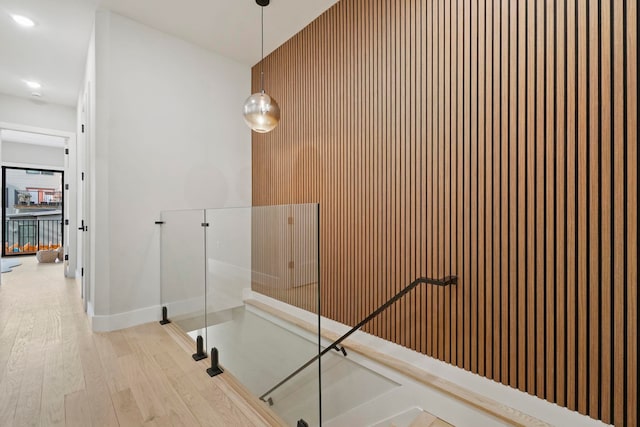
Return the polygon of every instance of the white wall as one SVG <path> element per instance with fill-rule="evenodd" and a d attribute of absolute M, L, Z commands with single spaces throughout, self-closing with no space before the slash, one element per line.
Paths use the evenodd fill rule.
<path fill-rule="evenodd" d="M 95 164 L 89 175 L 92 191 L 91 250 L 95 265 L 91 277 L 95 282 L 94 329 L 109 329 L 126 326 L 134 322 L 153 320 L 159 315 L 159 226 L 154 224 L 161 210 L 229 206 L 251 206 L 251 136 L 241 117 L 242 103 L 250 93 L 250 68 L 110 12 L 99 10 L 96 21 L 95 139 L 89 145 Z"/>
<path fill-rule="evenodd" d="M 19 143 L 7 141 L 2 141 L 2 160 L 3 164 L 22 164 L 43 166 L 44 168 L 63 169 L 65 165 L 64 160 L 64 148 L 50 147 L 31 144 Z"/>
<path fill-rule="evenodd" d="M 22 98 L 3 94 L 0 94 L 0 122 L 24 125 L 70 132 L 75 132 L 76 128 L 76 113 L 74 108 L 60 105 L 46 103 L 42 101 Z"/>

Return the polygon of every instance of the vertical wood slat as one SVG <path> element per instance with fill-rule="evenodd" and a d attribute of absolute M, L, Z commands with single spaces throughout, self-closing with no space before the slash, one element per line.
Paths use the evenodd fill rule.
<path fill-rule="evenodd" d="M 566 283 L 567 269 L 566 261 L 567 257 L 566 236 L 567 229 L 566 220 L 566 163 L 567 125 L 565 108 L 566 104 L 566 80 L 565 76 L 566 64 L 566 27 L 565 23 L 566 17 L 564 2 L 558 2 L 556 14 L 556 86 L 556 147 L 557 151 L 556 168 L 556 294 L 556 372 L 560 373 L 556 377 L 556 402 L 562 406 L 566 406 L 566 375 L 562 374 L 566 372 L 566 324 L 565 320 L 566 310 L 566 287 L 562 285 Z"/>
<path fill-rule="evenodd" d="M 549 2 L 546 6 L 545 27 L 545 81 L 544 96 L 546 101 L 545 108 L 545 121 L 546 125 L 545 134 L 546 145 L 545 150 L 545 164 L 546 172 L 545 176 L 546 210 L 545 222 L 546 234 L 545 238 L 546 268 L 545 274 L 546 290 L 546 299 L 545 306 L 546 316 L 545 347 L 546 359 L 545 398 L 555 402 L 555 356 L 556 352 L 555 345 L 555 267 L 555 238 L 556 233 L 555 218 L 555 193 L 556 189 L 555 176 L 556 143 L 555 134 L 555 63 L 556 59 L 555 44 L 555 4 Z"/>
<path fill-rule="evenodd" d="M 470 5 L 470 24 L 468 28 L 470 40 L 470 61 L 469 65 L 470 71 L 469 89 L 470 93 L 470 115 L 469 119 L 470 125 L 470 175 L 469 184 L 470 204 L 469 209 L 471 218 L 469 231 L 470 237 L 470 277 L 471 309 L 469 314 L 471 330 L 469 331 L 470 337 L 470 370 L 477 373 L 478 321 L 477 323 L 478 309 L 478 211 L 478 98 L 477 93 L 478 71 L 478 5 L 477 1 L 473 0 Z"/>
<path fill-rule="evenodd" d="M 577 37 L 576 0 L 568 0 L 566 14 L 567 28 L 566 32 L 567 40 L 567 69 L 565 70 L 567 90 L 566 98 L 567 150 L 566 173 L 567 217 L 567 247 L 566 267 L 567 275 L 567 331 L 566 335 L 567 347 L 566 379 L 567 385 L 567 407 L 572 410 L 577 410 L 578 406 L 577 391 L 577 360 L 578 356 L 577 341 L 578 320 L 577 301 L 577 235 L 577 170 L 576 166 L 577 148 L 577 58 Z"/>
<path fill-rule="evenodd" d="M 500 256 L 501 252 L 500 219 L 501 208 L 500 199 L 500 161 L 501 135 L 500 108 L 501 104 L 500 89 L 501 80 L 500 67 L 501 62 L 500 53 L 500 15 L 501 5 L 499 0 L 493 0 L 493 32 L 492 36 L 493 44 L 492 72 L 493 78 L 492 87 L 493 95 L 492 111 L 493 121 L 492 126 L 493 134 L 492 138 L 493 184 L 493 247 L 492 251 L 493 269 L 492 281 L 493 285 L 492 306 L 492 316 L 493 338 L 491 345 L 493 346 L 492 377 L 495 381 L 500 381 L 501 375 L 500 363 L 501 349 L 501 335 L 500 331 L 501 301 L 500 297 L 501 285 L 500 275 L 501 271 Z"/>
<path fill-rule="evenodd" d="M 626 308 L 627 342 L 627 384 L 626 393 L 628 402 L 636 402 L 638 398 L 638 336 L 638 266 L 639 262 L 638 243 L 639 238 L 638 225 L 638 175 L 637 170 L 639 157 L 638 146 L 638 122 L 640 118 L 638 106 L 640 91 L 638 84 L 638 63 L 639 59 L 638 50 L 638 22 L 640 11 L 636 0 L 630 0 L 627 4 L 627 66 L 626 71 L 627 79 L 627 113 L 626 117 L 627 131 L 627 198 L 626 211 L 628 215 L 627 222 L 627 273 L 626 282 L 628 291 Z M 628 405 L 627 410 L 626 424 L 630 426 L 638 422 L 637 405 Z"/>
<path fill-rule="evenodd" d="M 446 54 L 445 53 L 445 10 L 448 2 L 443 0 L 438 4 L 438 122 L 437 124 L 438 130 L 436 142 L 438 155 L 437 168 L 437 189 L 436 206 L 444 206 L 444 132 L 445 100 L 447 96 L 445 89 L 445 82 L 444 75 Z M 434 237 L 436 237 L 436 253 L 437 265 L 434 271 L 436 275 L 442 275 L 444 271 L 444 241 L 445 237 L 444 230 L 444 211 L 441 209 L 437 209 L 437 232 Z M 434 308 L 438 314 L 438 348 L 437 357 L 443 360 L 444 350 L 444 341 L 443 337 L 444 331 L 443 325 L 444 321 L 443 313 L 444 309 L 443 304 L 443 289 L 436 289 L 437 300 Z"/>
<path fill-rule="evenodd" d="M 589 248 L 588 263 L 589 286 L 588 291 L 589 305 L 599 307 L 600 280 L 599 271 L 600 247 L 599 223 L 600 211 L 599 176 L 599 122 L 598 117 L 599 105 L 598 62 L 599 54 L 598 13 L 598 2 L 590 2 L 588 12 L 588 63 L 586 72 L 588 76 L 588 138 L 588 170 L 589 182 L 587 187 L 589 210 L 588 244 Z M 599 366 L 598 350 L 599 346 L 599 310 L 591 310 L 589 318 L 589 366 Z M 591 416 L 598 417 L 599 393 L 589 393 L 588 411 Z M 599 390 L 599 375 L 596 371 L 590 374 L 588 390 Z"/>
<path fill-rule="evenodd" d="M 350 0 L 341 1 L 265 59 L 266 90 L 279 101 L 284 115 L 279 128 L 267 135 L 253 135 L 253 205 L 318 201 L 321 205 L 322 314 L 346 323 L 355 323 L 418 275 L 436 276 L 453 273 L 460 277 L 460 284 L 450 290 L 424 288 L 409 296 L 366 328 L 372 333 L 616 425 L 636 425 L 637 408 L 623 404 L 637 399 L 637 328 L 637 0 L 539 1 L 476 0 L 401 2 Z M 251 86 L 256 89 L 260 76 L 254 67 Z M 311 107 L 304 99 L 318 100 Z"/>
<path fill-rule="evenodd" d="M 452 163 L 451 148 L 452 144 L 451 133 L 452 116 L 451 112 L 452 76 L 451 62 L 452 34 L 451 22 L 452 14 L 452 7 L 451 2 L 446 2 L 445 13 L 445 61 L 444 66 L 445 88 L 445 101 L 444 140 L 444 193 L 443 206 L 451 206 L 451 177 Z M 451 321 L 450 314 L 451 300 L 450 296 L 452 291 L 450 287 L 442 290 L 444 294 L 444 332 L 443 336 L 444 354 L 443 360 L 451 362 L 450 351 Z M 452 238 L 451 229 L 451 216 L 445 213 L 443 216 L 444 222 L 444 241 L 443 268 L 442 272 L 451 271 L 451 242 Z"/>
<path fill-rule="evenodd" d="M 535 84 L 535 5 L 528 1 L 526 5 L 527 23 L 527 53 L 526 57 L 527 67 L 526 79 L 527 83 L 527 109 L 525 119 L 527 130 L 526 152 L 527 162 L 527 274 L 527 370 L 528 374 L 527 383 L 527 391 L 535 392 L 536 376 L 536 314 L 535 295 L 536 285 L 535 250 L 535 214 L 536 210 L 535 195 L 535 99 L 536 92 Z"/>
<path fill-rule="evenodd" d="M 457 76 L 458 64 L 458 19 L 457 6 L 455 2 L 451 2 L 451 21 L 452 25 L 451 32 L 452 55 L 451 76 L 452 80 L 451 113 L 451 165 L 452 169 L 451 178 L 451 189 L 452 193 L 451 202 L 451 241 L 452 245 L 451 250 L 451 272 L 458 271 L 458 219 L 458 183 L 459 179 L 458 170 L 458 113 L 458 80 Z M 458 303 L 458 290 L 456 289 L 451 291 L 451 330 L 452 336 L 450 340 L 451 344 L 451 358 L 450 363 L 457 364 L 457 339 L 458 313 L 457 309 Z"/>
<path fill-rule="evenodd" d="M 471 176 L 468 172 L 463 174 L 463 207 L 464 217 L 463 228 L 464 244 L 462 261 L 463 265 L 464 284 L 464 307 L 465 311 L 463 332 L 464 336 L 464 368 L 469 371 L 471 363 L 471 315 L 471 290 L 472 286 L 471 279 L 471 232 L 470 228 L 471 210 Z M 463 86 L 464 90 L 463 97 L 463 129 L 462 144 L 464 170 L 470 170 L 471 162 L 471 59 L 471 0 L 464 0 L 463 12 L 464 20 L 464 30 L 463 49 L 464 53 L 463 68 Z"/>
<path fill-rule="evenodd" d="M 478 284 L 478 294 L 477 301 L 478 311 L 477 315 L 478 329 L 478 363 L 477 372 L 481 375 L 485 375 L 486 363 L 486 329 L 485 325 L 486 313 L 486 276 L 485 263 L 486 259 L 485 234 L 486 219 L 485 210 L 486 204 L 485 200 L 486 176 L 486 147 L 485 143 L 486 129 L 485 109 L 486 89 L 485 61 L 477 60 L 478 74 L 477 80 L 478 84 L 478 117 L 477 121 L 478 129 L 478 214 L 477 225 L 478 229 L 477 240 L 478 272 L 477 276 Z M 486 58 L 485 48 L 486 36 L 485 16 L 486 10 L 486 0 L 479 0 L 478 5 L 478 58 Z"/>
<path fill-rule="evenodd" d="M 429 70 L 430 75 L 429 80 L 431 97 L 428 101 L 430 105 L 429 119 L 429 138 L 427 142 L 429 159 L 427 161 L 429 173 L 428 178 L 429 194 L 428 198 L 433 207 L 437 202 L 437 136 L 438 88 L 438 13 L 439 3 L 432 0 L 429 21 L 431 25 L 431 31 L 429 42 L 431 48 Z M 437 247 L 438 243 L 435 238 L 437 226 L 437 210 L 432 208 L 429 211 L 429 227 L 428 236 L 429 254 L 427 271 L 435 272 L 437 268 Z M 431 327 L 427 337 L 431 354 L 437 354 L 437 319 L 434 315 L 436 304 L 437 292 L 433 289 L 428 289 L 428 322 Z"/>
<path fill-rule="evenodd" d="M 508 117 L 509 111 L 509 77 L 508 73 L 509 55 L 508 42 L 509 14 L 509 2 L 500 1 L 500 10 L 499 42 L 500 50 L 500 106 L 499 110 L 500 122 L 500 173 L 499 177 L 500 185 L 500 278 L 500 343 L 501 349 L 499 369 L 501 381 L 508 384 L 508 362 L 510 358 L 508 336 L 509 328 L 508 324 L 509 320 L 509 251 L 508 221 L 509 189 L 508 129 L 509 123 Z"/>
<path fill-rule="evenodd" d="M 600 369 L 601 373 L 601 417 L 604 422 L 611 423 L 612 419 L 611 402 L 612 382 L 612 348 L 611 293 L 612 272 L 611 231 L 612 219 L 611 215 L 612 203 L 612 181 L 611 156 L 612 116 L 611 59 L 611 5 L 610 0 L 603 0 L 601 4 L 600 18 L 601 40 L 601 68 L 600 73 L 601 95 L 601 106 L 599 114 L 601 118 L 601 151 L 600 155 L 601 161 L 601 197 L 602 201 L 601 222 L 601 266 L 600 270 L 601 278 L 601 301 L 602 307 L 600 311 L 601 323 L 600 334 L 603 338 L 600 345 L 601 359 Z"/>
<path fill-rule="evenodd" d="M 464 167 L 463 149 L 464 123 L 463 119 L 464 105 L 464 64 L 465 60 L 464 53 L 464 15 L 463 0 L 457 0 L 457 60 L 456 64 L 457 68 L 456 78 L 457 82 L 457 140 L 456 144 L 457 158 L 457 168 L 458 172 L 457 177 L 457 228 L 458 232 L 457 247 L 457 268 L 456 272 L 462 272 L 464 267 L 463 260 L 464 231 L 463 220 L 463 212 L 465 208 L 463 202 L 463 195 L 464 189 L 463 185 Z M 456 286 L 457 296 L 458 327 L 456 336 L 458 352 L 457 357 L 457 366 L 463 366 L 463 338 L 464 334 L 463 325 L 463 286 Z"/>
<path fill-rule="evenodd" d="M 535 249 L 536 257 L 536 283 L 546 283 L 545 266 L 545 184 L 545 106 L 544 102 L 545 82 L 545 15 L 544 10 L 545 2 L 536 2 L 535 21 L 536 44 L 535 49 L 535 97 L 536 101 L 535 110 L 535 141 L 536 146 L 535 161 L 535 211 L 536 245 Z M 545 334 L 537 332 L 536 337 L 536 353 L 537 357 L 536 368 L 536 395 L 542 399 L 545 395 L 545 370 L 546 366 L 545 339 Z M 536 321 L 538 328 L 546 331 L 545 286 L 536 286 Z"/>
<path fill-rule="evenodd" d="M 627 1 L 613 1 L 613 50 L 612 54 L 613 86 L 613 138 L 614 142 L 612 155 L 614 175 L 613 180 L 613 287 L 613 323 L 614 395 L 623 397 L 625 384 L 625 328 L 624 321 L 626 308 L 625 303 L 625 269 L 625 241 L 626 229 L 625 206 L 625 188 L 626 184 L 625 155 L 626 144 L 625 131 L 625 86 L 624 77 L 625 73 L 624 42 L 625 37 L 623 24 L 625 19 L 623 7 Z M 625 416 L 626 400 L 614 399 L 613 421 L 615 425 L 623 425 Z"/>
<path fill-rule="evenodd" d="M 428 232 L 428 217 L 427 200 L 428 196 L 427 189 L 427 171 L 423 166 L 427 164 L 428 116 L 429 107 L 428 103 L 429 95 L 429 87 L 427 78 L 428 74 L 428 61 L 427 63 L 428 51 L 428 6 L 426 0 L 421 2 L 420 33 L 421 77 L 421 108 L 420 112 L 421 128 L 421 137 L 419 142 L 421 150 L 421 165 L 420 169 L 421 175 L 421 204 L 422 228 L 420 235 L 421 241 L 421 274 L 426 274 L 428 266 L 427 264 L 428 252 L 427 238 Z M 419 348 L 421 352 L 425 353 L 428 328 L 426 321 L 427 317 L 426 312 L 426 307 L 421 303 L 420 312 L 420 320 L 422 327 L 421 335 L 420 339 L 421 343 Z M 422 287 L 419 291 L 420 301 L 425 301 L 427 297 L 427 290 Z"/>
<path fill-rule="evenodd" d="M 518 2 L 509 2 L 509 16 L 508 23 L 509 27 L 508 44 L 509 58 L 508 119 L 509 136 L 508 177 L 509 182 L 508 189 L 508 205 L 509 215 L 508 222 L 509 250 L 508 262 L 509 274 L 508 286 L 509 292 L 509 315 L 508 319 L 509 351 L 507 358 L 509 369 L 509 385 L 516 388 L 518 384 L 518 319 L 517 315 L 518 303 L 518 275 L 517 220 L 516 216 L 518 203 L 517 175 L 518 159 L 517 153 L 518 135 L 518 124 L 517 115 L 518 111 L 517 86 L 517 29 L 518 19 L 516 6 Z"/>
<path fill-rule="evenodd" d="M 527 261 L 526 257 L 527 227 L 526 190 L 527 186 L 526 165 L 526 143 L 527 139 L 526 114 L 526 90 L 527 86 L 526 69 L 526 5 L 522 3 L 517 3 L 517 62 L 518 66 L 516 75 L 518 88 L 517 107 L 517 127 L 518 131 L 516 148 L 518 160 L 517 167 L 517 192 L 518 196 L 517 221 L 517 233 L 518 275 L 517 279 L 518 295 L 518 312 L 517 323 L 518 349 L 517 353 L 518 375 L 517 389 L 526 389 L 527 379 L 527 299 Z"/>
<path fill-rule="evenodd" d="M 493 378 L 494 329 L 493 322 L 493 291 L 494 287 L 493 272 L 493 263 L 494 257 L 490 256 L 493 252 L 493 224 L 494 220 L 493 175 L 494 166 L 493 159 L 494 130 L 493 121 L 493 86 L 494 82 L 493 65 L 493 10 L 494 0 L 486 0 L 485 9 L 486 22 L 485 35 L 487 53 L 485 62 L 486 72 L 485 83 L 486 87 L 485 96 L 485 111 L 486 117 L 485 124 L 486 130 L 485 135 L 486 145 L 485 152 L 487 168 L 486 181 L 486 223 L 485 228 L 486 241 L 484 250 L 486 271 L 485 280 L 486 337 L 485 341 L 486 357 L 485 361 L 486 377 Z"/>
<path fill-rule="evenodd" d="M 587 313 L 588 270 L 587 265 L 588 238 L 587 233 L 587 87 L 587 9 L 587 2 L 578 2 L 577 12 L 578 44 L 577 54 L 578 58 L 578 76 L 577 83 L 578 87 L 577 104 L 578 129 L 577 140 L 577 193 L 577 202 L 578 246 L 577 250 L 578 260 L 578 313 Z M 588 384 L 586 373 L 588 368 L 587 323 L 588 316 L 579 316 L 577 341 L 578 345 L 578 410 L 582 413 L 586 413 L 588 398 Z"/>

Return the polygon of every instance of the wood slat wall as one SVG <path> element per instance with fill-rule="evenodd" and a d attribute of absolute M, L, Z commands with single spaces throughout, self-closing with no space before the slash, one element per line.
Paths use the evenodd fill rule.
<path fill-rule="evenodd" d="M 320 202 L 321 314 L 353 325 L 417 276 L 459 275 L 459 285 L 447 289 L 423 287 L 391 308 L 368 326 L 366 331 L 614 425 L 637 425 L 638 187 L 637 177 L 638 65 L 637 0 L 526 0 L 342 0 L 265 59 L 265 90 L 279 101 L 283 120 L 271 134 L 253 134 L 253 205 Z M 259 89 L 259 66 L 253 68 L 253 91 Z"/>

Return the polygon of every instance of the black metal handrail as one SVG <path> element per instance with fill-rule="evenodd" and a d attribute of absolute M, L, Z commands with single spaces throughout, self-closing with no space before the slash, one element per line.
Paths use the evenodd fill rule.
<path fill-rule="evenodd" d="M 281 381 L 266 392 L 260 396 L 260 400 L 267 402 L 266 397 L 281 386 L 327 353 L 334 349 L 338 349 L 338 345 L 347 338 L 362 327 L 420 284 L 427 284 L 439 286 L 445 286 L 457 283 L 457 276 L 447 276 L 441 279 L 435 279 L 422 277 L 415 280 L 379 307 L 347 332 L 333 342 L 317 355 L 312 358 Z"/>

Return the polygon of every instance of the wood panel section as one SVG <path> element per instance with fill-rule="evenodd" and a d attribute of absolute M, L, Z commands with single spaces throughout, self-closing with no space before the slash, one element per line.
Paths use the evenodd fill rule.
<path fill-rule="evenodd" d="M 518 352 L 518 386 L 521 390 L 526 388 L 527 380 L 527 365 L 520 362 L 526 357 L 527 349 L 527 254 L 526 249 L 527 237 L 527 161 L 526 150 L 527 126 L 526 118 L 527 86 L 526 75 L 527 71 L 526 50 L 526 13 L 527 9 L 525 3 L 518 3 L 517 11 L 518 15 L 517 32 L 517 61 L 518 65 L 516 77 L 518 90 L 517 115 L 516 113 L 518 132 L 516 146 L 518 160 L 517 169 L 517 190 L 518 206 L 517 211 L 518 271 L 517 283 L 518 289 L 518 316 L 517 320 Z"/>
<path fill-rule="evenodd" d="M 556 232 L 555 236 L 556 258 L 556 270 L 555 274 L 556 288 L 556 309 L 555 313 L 557 331 L 555 344 L 556 348 L 555 356 L 556 372 L 565 374 L 555 375 L 556 389 L 556 402 L 563 406 L 567 406 L 566 393 L 566 344 L 565 333 L 566 329 L 567 273 L 567 221 L 566 217 L 567 207 L 567 169 L 566 165 L 567 153 L 567 129 L 566 104 L 567 100 L 566 51 L 566 10 L 564 2 L 558 2 L 556 8 L 555 34 L 556 38 L 555 51 L 556 56 L 555 83 L 556 115 L 555 119 L 556 155 Z"/>
<path fill-rule="evenodd" d="M 637 0 L 587 2 L 583 0 L 516 1 L 502 0 L 410 1 L 342 0 L 265 59 L 266 91 L 280 102 L 283 122 L 272 133 L 253 136 L 253 205 L 320 203 L 321 313 L 353 325 L 418 275 L 434 276 L 457 274 L 460 282 L 450 289 L 420 288 L 367 327 L 368 332 L 609 423 L 637 425 L 637 408 L 626 403 L 637 400 L 637 340 L 638 230 L 637 139 L 638 103 Z M 253 67 L 253 89 L 258 89 L 259 67 Z"/>
<path fill-rule="evenodd" d="M 566 14 L 566 47 L 567 67 L 565 71 L 567 92 L 566 96 L 565 109 L 567 117 L 566 138 L 567 155 L 566 166 L 566 199 L 567 203 L 566 226 L 566 251 L 567 255 L 566 262 L 567 280 L 566 284 L 567 306 L 567 329 L 566 333 L 567 351 L 566 377 L 567 391 L 567 408 L 577 410 L 577 327 L 579 314 L 577 310 L 577 191 L 577 179 L 576 166 L 577 146 L 576 142 L 578 122 L 577 117 L 577 77 L 578 73 L 577 62 L 577 24 L 576 0 L 568 0 Z"/>
<path fill-rule="evenodd" d="M 601 341 L 601 391 L 602 395 L 601 412 L 602 420 L 608 423 L 612 423 L 612 406 L 611 402 L 612 378 L 612 318 L 611 314 L 612 278 L 612 236 L 611 232 L 612 228 L 612 164 L 612 89 L 610 84 L 612 80 L 611 63 L 611 49 L 601 49 L 601 72 L 600 76 L 601 88 L 601 107 L 600 111 L 601 123 L 601 150 L 600 154 L 601 164 L 601 197 L 603 201 L 601 215 L 601 302 L 601 336 L 606 338 Z M 611 4 L 610 0 L 604 0 L 600 11 L 601 35 L 602 47 L 611 46 Z"/>

